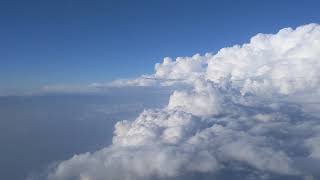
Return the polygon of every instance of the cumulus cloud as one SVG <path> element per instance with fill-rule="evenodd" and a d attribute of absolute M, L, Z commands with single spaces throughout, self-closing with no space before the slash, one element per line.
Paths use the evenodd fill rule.
<path fill-rule="evenodd" d="M 197 54 L 191 57 L 179 57 L 175 60 L 168 58 L 164 58 L 163 63 L 156 64 L 155 73 L 131 80 L 120 80 L 112 83 L 116 86 L 173 86 L 185 85 L 172 93 L 167 106 L 160 109 L 151 109 L 143 111 L 134 121 L 119 121 L 115 126 L 113 141 L 112 145 L 96 152 L 77 155 L 68 160 L 60 162 L 48 175 L 48 180 L 78 179 L 82 180 L 117 179 L 137 180 L 144 179 L 163 179 L 178 178 L 191 173 L 207 173 L 217 175 L 223 172 L 235 172 L 242 171 L 240 179 L 263 179 L 275 177 L 306 178 L 320 178 L 320 173 L 311 164 L 320 165 L 320 123 L 318 107 L 320 95 L 320 25 L 311 24 L 293 28 L 281 29 L 277 34 L 259 34 L 251 38 L 249 43 L 221 49 L 217 54 L 208 53 L 203 56 Z"/>
<path fill-rule="evenodd" d="M 178 109 L 185 112 L 189 112 L 195 115 L 200 116 L 211 116 L 217 114 L 221 111 L 219 95 L 217 90 L 211 85 L 202 81 L 197 81 L 196 80 L 194 88 L 195 87 L 192 91 L 188 92 L 184 91 L 174 91 L 172 95 L 170 96 L 170 100 L 168 105 L 168 109 Z"/>

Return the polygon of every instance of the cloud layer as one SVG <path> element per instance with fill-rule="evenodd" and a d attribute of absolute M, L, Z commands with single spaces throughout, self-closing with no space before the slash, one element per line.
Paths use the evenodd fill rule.
<path fill-rule="evenodd" d="M 314 167 L 320 167 L 320 121 L 319 117 L 320 81 L 320 25 L 310 24 L 293 29 L 289 28 L 282 29 L 276 34 L 259 34 L 251 38 L 250 43 L 221 49 L 217 54 L 208 53 L 203 56 L 197 54 L 191 57 L 179 57 L 175 60 L 164 58 L 163 63 L 156 64 L 154 75 L 145 75 L 133 80 L 120 80 L 112 83 L 117 86 L 172 86 L 178 88 L 171 95 L 167 106 L 161 109 L 151 109 L 143 111 L 134 121 L 121 121 L 116 124 L 112 145 L 93 153 L 80 154 L 58 164 L 48 175 L 48 180 L 62 180 L 66 179 L 95 180 L 109 179 L 118 180 L 163 179 L 175 179 L 191 173 L 208 173 L 214 176 L 226 171 L 231 171 L 239 173 L 243 179 L 270 179 L 278 177 L 315 178 L 320 177 L 319 169 Z"/>

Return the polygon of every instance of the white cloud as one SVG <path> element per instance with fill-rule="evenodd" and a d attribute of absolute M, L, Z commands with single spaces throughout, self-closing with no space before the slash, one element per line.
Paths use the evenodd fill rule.
<path fill-rule="evenodd" d="M 270 174 L 306 177 L 320 176 L 310 167 L 300 165 L 302 161 L 309 163 L 319 161 L 319 152 L 320 120 L 314 115 L 320 112 L 308 113 L 319 105 L 320 74 L 320 25 L 310 24 L 293 29 L 289 28 L 282 29 L 276 34 L 259 34 L 250 39 L 250 43 L 221 49 L 217 54 L 195 55 L 191 57 L 179 57 L 175 60 L 166 57 L 162 64 L 156 64 L 154 75 L 146 75 L 136 79 L 115 81 L 112 85 L 121 86 L 165 86 L 181 84 L 186 84 L 189 88 L 178 88 L 170 97 L 168 105 L 162 109 L 155 109 L 145 110 L 133 121 L 121 121 L 116 124 L 112 145 L 96 152 L 77 155 L 68 160 L 62 162 L 50 173 L 48 178 L 52 180 L 73 179 L 140 179 L 167 178 L 178 177 L 187 173 L 216 173 L 224 169 L 248 168 L 252 173 L 257 172 Z"/>
<path fill-rule="evenodd" d="M 193 83 L 195 83 L 195 87 L 191 92 L 185 91 L 175 91 L 170 97 L 170 98 L 168 106 L 169 109 L 178 109 L 183 111 L 192 113 L 193 115 L 202 116 L 210 116 L 218 114 L 221 110 L 220 104 L 221 104 L 219 97 L 218 91 L 211 85 L 213 84 L 202 82 L 204 81 L 197 81 Z"/>

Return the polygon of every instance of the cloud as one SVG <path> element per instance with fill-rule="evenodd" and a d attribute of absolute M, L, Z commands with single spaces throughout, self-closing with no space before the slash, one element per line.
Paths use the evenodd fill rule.
<path fill-rule="evenodd" d="M 220 113 L 221 109 L 220 105 L 221 103 L 219 98 L 219 94 L 216 89 L 205 82 L 201 81 L 196 81 L 195 84 L 195 88 L 191 91 L 190 92 L 184 91 L 174 91 L 172 95 L 170 96 L 170 100 L 168 105 L 168 109 L 178 109 L 185 112 L 189 112 L 195 115 L 200 116 L 211 116 Z"/>
<path fill-rule="evenodd" d="M 178 88 L 171 95 L 167 106 L 161 109 L 151 109 L 143 111 L 134 121 L 119 121 L 115 126 L 113 144 L 95 152 L 76 155 L 69 159 L 60 163 L 48 174 L 48 179 L 52 180 L 75 179 L 87 180 L 112 179 L 116 180 L 163 179 L 178 178 L 191 173 L 201 173 L 220 174 L 224 172 L 246 172 L 239 174 L 244 178 L 253 177 L 260 179 L 273 177 L 318 178 L 320 174 L 312 166 L 304 164 L 319 164 L 320 160 L 320 126 L 319 111 L 311 112 L 319 106 L 320 82 L 320 25 L 314 24 L 308 24 L 295 29 L 289 28 L 281 29 L 277 34 L 259 34 L 251 38 L 249 43 L 221 49 L 217 54 L 208 53 L 203 56 L 197 54 L 191 57 L 179 57 L 175 60 L 166 57 L 161 64 L 156 64 L 154 74 L 142 76 L 132 80 L 120 80 L 112 83 L 121 86 L 170 86 Z"/>

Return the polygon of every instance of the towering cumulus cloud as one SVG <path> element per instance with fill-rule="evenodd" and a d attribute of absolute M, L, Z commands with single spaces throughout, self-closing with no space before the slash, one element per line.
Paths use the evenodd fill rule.
<path fill-rule="evenodd" d="M 113 83 L 123 86 L 170 86 L 178 88 L 171 95 L 167 106 L 161 109 L 151 109 L 145 110 L 133 121 L 120 121 L 115 126 L 113 144 L 96 152 L 75 155 L 70 159 L 59 163 L 48 175 L 48 180 L 67 180 L 71 179 L 90 180 L 100 180 L 107 179 L 118 180 L 163 179 L 187 179 L 191 177 L 200 179 L 206 176 L 229 179 L 316 179 L 320 177 L 320 25 L 310 24 L 293 29 L 289 28 L 282 29 L 276 34 L 259 34 L 251 38 L 250 43 L 221 49 L 217 54 L 195 55 L 191 57 L 179 57 L 175 60 L 166 57 L 161 64 L 156 64 L 154 75 L 145 75 L 137 79 L 117 81 Z"/>

